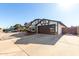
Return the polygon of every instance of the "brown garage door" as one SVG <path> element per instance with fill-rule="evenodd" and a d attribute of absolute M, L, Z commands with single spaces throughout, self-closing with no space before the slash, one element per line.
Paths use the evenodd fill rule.
<path fill-rule="evenodd" d="M 38 26 L 38 33 L 49 34 L 55 34 L 55 24 L 51 25 Z"/>

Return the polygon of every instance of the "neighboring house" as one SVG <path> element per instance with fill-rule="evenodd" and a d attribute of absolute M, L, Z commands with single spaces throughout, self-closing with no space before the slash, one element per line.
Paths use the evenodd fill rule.
<path fill-rule="evenodd" d="M 62 34 L 62 28 L 66 28 L 66 27 L 62 22 L 53 20 L 45 19 L 36 19 L 34 20 L 27 25 L 28 27 L 28 32 L 31 33 L 29 32 L 37 33 L 50 34 Z"/>

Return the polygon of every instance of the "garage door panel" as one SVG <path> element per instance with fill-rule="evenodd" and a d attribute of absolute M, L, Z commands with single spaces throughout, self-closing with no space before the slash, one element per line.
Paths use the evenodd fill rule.
<path fill-rule="evenodd" d="M 38 33 L 49 34 L 53 33 L 52 34 L 54 33 L 52 32 L 53 30 L 55 34 L 55 25 L 46 25 L 44 26 L 38 26 Z M 49 29 L 53 28 L 52 31 Z"/>

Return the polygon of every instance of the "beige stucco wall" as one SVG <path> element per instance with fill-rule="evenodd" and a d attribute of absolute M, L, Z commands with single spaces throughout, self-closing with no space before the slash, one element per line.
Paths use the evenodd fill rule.
<path fill-rule="evenodd" d="M 58 22 L 58 34 L 61 34 L 62 32 L 62 28 L 60 24 Z"/>
<path fill-rule="evenodd" d="M 64 26 L 59 23 L 58 24 L 58 34 L 62 34 L 62 28 L 65 28 L 65 26 Z"/>

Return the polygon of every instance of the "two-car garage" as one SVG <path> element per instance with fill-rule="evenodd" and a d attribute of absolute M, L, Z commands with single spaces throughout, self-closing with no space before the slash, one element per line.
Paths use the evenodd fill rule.
<path fill-rule="evenodd" d="M 38 26 L 38 33 L 47 34 L 55 34 L 56 31 L 55 30 L 56 25 L 55 24 L 51 24 L 53 25 L 50 25 Z"/>

